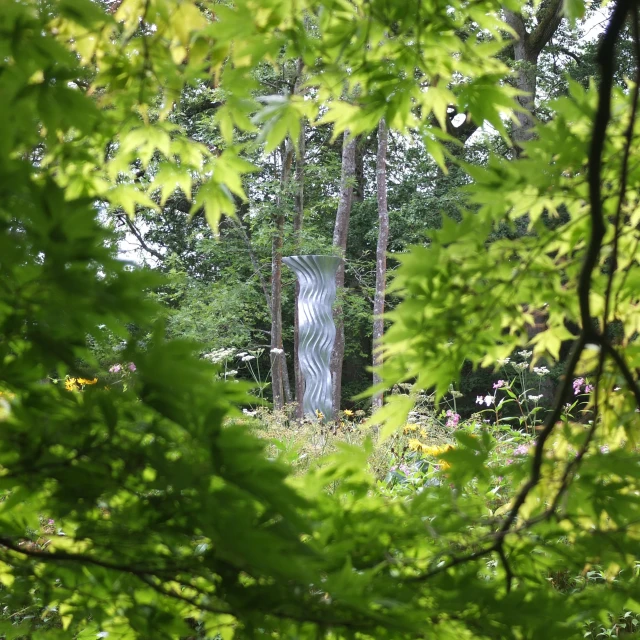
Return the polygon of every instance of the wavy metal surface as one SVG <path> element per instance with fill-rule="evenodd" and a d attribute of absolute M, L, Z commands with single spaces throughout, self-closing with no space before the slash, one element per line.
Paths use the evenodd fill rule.
<path fill-rule="evenodd" d="M 321 411 L 326 420 L 333 416 L 330 362 L 336 331 L 333 319 L 332 307 L 336 293 L 335 276 L 342 259 L 332 256 L 310 255 L 285 257 L 282 261 L 294 271 L 300 284 L 300 291 L 298 301 L 299 323 L 299 355 L 300 365 L 305 385 L 303 400 L 303 411 L 305 416 L 317 417 L 316 411 Z"/>

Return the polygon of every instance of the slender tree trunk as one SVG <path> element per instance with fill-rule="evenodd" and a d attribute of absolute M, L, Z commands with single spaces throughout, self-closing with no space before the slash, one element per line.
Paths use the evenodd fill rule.
<path fill-rule="evenodd" d="M 282 354 L 280 354 L 282 371 L 284 397 L 285 403 L 290 404 L 293 402 L 293 398 L 291 388 L 286 356 L 284 349 Z"/>
<path fill-rule="evenodd" d="M 275 410 L 281 410 L 284 405 L 283 372 L 280 355 L 277 350 L 282 349 L 282 315 L 281 311 L 282 293 L 282 282 L 281 278 L 282 266 L 282 253 L 284 226 L 284 216 L 279 208 L 274 217 L 274 231 L 272 239 L 272 263 L 271 286 L 271 350 L 270 354 L 273 402 Z"/>
<path fill-rule="evenodd" d="M 304 177 L 305 155 L 305 122 L 302 120 L 298 146 L 298 152 L 296 157 L 295 176 L 296 189 L 295 196 L 295 208 L 293 226 L 295 253 L 298 254 L 301 248 L 304 206 Z M 303 418 L 304 381 L 299 360 L 299 320 L 298 303 L 300 287 L 296 278 L 295 288 L 294 311 L 294 367 L 295 387 L 296 417 L 300 422 Z"/>
<path fill-rule="evenodd" d="M 343 260 L 336 274 L 336 284 L 338 295 L 338 303 L 334 311 L 334 320 L 336 327 L 336 335 L 331 360 L 332 394 L 334 417 L 339 410 L 341 403 L 342 381 L 342 369 L 344 357 L 345 341 L 342 308 L 340 302 L 340 295 L 344 287 L 345 275 L 345 268 L 344 259 L 346 252 L 349 222 L 356 170 L 356 139 L 349 139 L 349 132 L 345 130 L 342 154 L 342 160 L 340 194 L 333 236 L 333 246 L 338 248 Z"/>
<path fill-rule="evenodd" d="M 380 367 L 383 361 L 381 350 L 384 327 L 384 313 L 386 286 L 386 256 L 389 233 L 389 219 L 387 201 L 387 180 L 386 171 L 388 134 L 385 120 L 383 119 L 379 122 L 378 135 L 378 146 L 376 162 L 377 195 L 378 211 L 378 238 L 376 256 L 376 280 L 373 313 L 374 317 L 373 324 L 373 385 L 379 384 L 382 380 L 375 368 Z M 375 394 L 372 399 L 372 406 L 373 410 L 381 408 L 383 403 L 383 396 L 381 392 Z"/>
<path fill-rule="evenodd" d="M 293 148 L 288 138 L 281 148 L 282 166 L 281 170 L 280 193 L 276 201 L 276 211 L 273 217 L 274 228 L 272 240 L 272 269 L 271 292 L 271 350 L 270 354 L 271 364 L 273 403 L 276 410 L 281 410 L 284 406 L 285 401 L 290 401 L 291 395 L 282 340 L 282 254 L 285 216 L 283 211 L 282 192 L 288 180 L 293 156 Z"/>
<path fill-rule="evenodd" d="M 367 138 L 361 135 L 357 140 L 355 151 L 355 178 L 352 198 L 352 202 L 361 202 L 364 200 L 366 184 L 364 160 L 367 146 Z"/>
<path fill-rule="evenodd" d="M 298 139 L 298 146 L 295 165 L 295 185 L 293 231 L 294 250 L 296 255 L 301 251 L 304 208 L 304 179 L 306 136 L 306 123 L 303 118 L 300 124 L 300 133 Z M 302 421 L 304 417 L 303 409 L 304 387 L 304 381 L 299 359 L 299 328 L 300 322 L 298 306 L 300 287 L 296 277 L 294 299 L 294 351 L 293 356 L 294 364 L 295 399 L 296 405 L 295 416 L 298 421 Z M 301 57 L 297 62 L 297 75 L 294 92 L 299 94 L 302 83 L 304 65 Z"/>

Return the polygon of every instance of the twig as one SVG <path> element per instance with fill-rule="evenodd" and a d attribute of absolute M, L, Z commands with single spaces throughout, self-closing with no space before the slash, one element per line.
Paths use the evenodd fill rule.
<path fill-rule="evenodd" d="M 506 588 L 507 594 L 511 591 L 514 575 L 507 558 L 506 553 L 504 549 L 504 545 L 500 544 L 497 550 L 499 556 L 501 560 L 505 571 Z"/>

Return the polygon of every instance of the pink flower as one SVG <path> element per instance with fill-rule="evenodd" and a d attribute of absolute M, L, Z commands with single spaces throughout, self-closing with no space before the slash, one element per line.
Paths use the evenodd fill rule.
<path fill-rule="evenodd" d="M 527 454 L 529 450 L 529 446 L 530 445 L 522 444 L 520 445 L 514 449 L 513 454 L 519 456 L 523 455 L 527 455 Z"/>
<path fill-rule="evenodd" d="M 572 384 L 573 384 L 574 395 L 578 395 L 579 394 L 584 383 L 584 379 L 583 378 L 579 378 L 574 380 Z"/>
<path fill-rule="evenodd" d="M 493 384 L 493 389 L 497 389 L 501 388 L 507 384 L 507 382 L 503 380 L 499 380 Z"/>
<path fill-rule="evenodd" d="M 590 393 L 594 390 L 594 386 L 590 384 L 586 384 L 588 385 L 585 385 L 584 392 L 586 393 Z"/>
<path fill-rule="evenodd" d="M 137 368 L 135 364 L 132 362 L 131 361 L 128 365 L 128 368 L 130 372 L 135 372 Z"/>
<path fill-rule="evenodd" d="M 49 519 L 48 522 L 49 525 L 52 525 L 56 522 L 52 519 Z"/>
<path fill-rule="evenodd" d="M 114 365 L 110 367 L 109 372 L 112 373 L 117 373 L 121 372 L 122 368 L 120 364 L 114 364 Z"/>
<path fill-rule="evenodd" d="M 446 426 L 455 428 L 458 424 L 460 420 L 461 416 L 451 410 L 447 410 L 446 415 L 447 417 Z"/>

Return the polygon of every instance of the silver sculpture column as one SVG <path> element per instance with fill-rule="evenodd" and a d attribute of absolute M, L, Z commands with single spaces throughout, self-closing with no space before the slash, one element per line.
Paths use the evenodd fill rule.
<path fill-rule="evenodd" d="M 342 260 L 337 256 L 303 255 L 283 258 L 283 262 L 295 272 L 300 285 L 298 304 L 299 326 L 299 359 L 305 386 L 303 401 L 303 412 L 305 416 L 316 417 L 319 411 L 325 419 L 331 419 L 333 415 L 330 362 L 336 331 L 333 319 L 332 306 L 336 295 L 335 274 Z"/>

